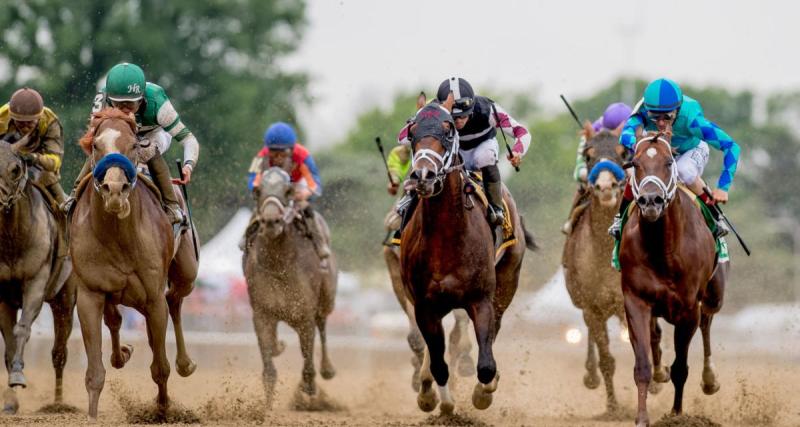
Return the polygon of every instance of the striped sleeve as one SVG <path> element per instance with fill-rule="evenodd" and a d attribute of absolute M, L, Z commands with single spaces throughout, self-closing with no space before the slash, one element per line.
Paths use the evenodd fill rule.
<path fill-rule="evenodd" d="M 490 124 L 495 127 L 498 128 L 508 136 L 515 138 L 515 142 L 512 148 L 513 151 L 522 155 L 526 154 L 531 142 L 531 136 L 527 129 L 519 123 L 504 110 L 501 106 L 494 102 L 494 106 L 497 119 L 496 119 L 494 114 L 490 115 Z"/>
<path fill-rule="evenodd" d="M 725 131 L 712 122 L 707 119 L 700 113 L 689 123 L 689 129 L 693 135 L 701 139 L 723 153 L 723 167 L 718 181 L 717 188 L 728 191 L 733 181 L 738 164 L 740 152 L 740 147 Z"/>
<path fill-rule="evenodd" d="M 624 146 L 629 150 L 633 150 L 636 142 L 636 132 L 638 128 L 643 126 L 644 122 L 642 118 L 640 112 L 631 116 L 626 122 L 620 135 L 620 144 Z"/>
<path fill-rule="evenodd" d="M 184 149 L 184 164 L 188 164 L 193 167 L 197 162 L 199 157 L 199 143 L 195 137 L 188 128 L 182 122 L 177 112 L 169 100 L 162 104 L 157 113 L 157 123 L 177 141 L 183 145 Z"/>
<path fill-rule="evenodd" d="M 310 190 L 318 197 L 322 195 L 322 186 L 320 174 L 314 161 L 310 153 L 305 159 L 301 166 L 301 170 Z"/>

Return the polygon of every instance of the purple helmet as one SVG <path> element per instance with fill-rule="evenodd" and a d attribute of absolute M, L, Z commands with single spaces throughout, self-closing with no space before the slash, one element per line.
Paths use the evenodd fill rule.
<path fill-rule="evenodd" d="M 603 114 L 602 119 L 602 127 L 611 130 L 615 129 L 629 118 L 633 110 L 626 103 L 618 102 L 609 105 Z"/>

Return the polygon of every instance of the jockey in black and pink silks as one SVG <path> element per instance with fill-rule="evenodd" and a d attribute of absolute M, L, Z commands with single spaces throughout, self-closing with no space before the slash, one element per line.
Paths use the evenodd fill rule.
<path fill-rule="evenodd" d="M 442 82 L 437 90 L 437 101 L 444 102 L 452 91 L 455 102 L 452 113 L 459 138 L 460 154 L 468 170 L 481 171 L 484 186 L 489 202 L 488 215 L 490 223 L 494 225 L 502 225 L 504 218 L 502 195 L 502 182 L 498 165 L 500 149 L 497 137 L 497 128 L 515 140 L 508 158 L 513 166 L 518 167 L 531 144 L 531 137 L 527 129 L 510 116 L 505 110 L 489 98 L 475 95 L 472 87 L 465 79 L 453 77 Z M 408 123 L 398 134 L 398 143 L 405 145 L 410 144 L 409 130 L 413 123 Z M 398 210 L 401 215 L 408 204 L 405 199 L 398 202 Z"/>

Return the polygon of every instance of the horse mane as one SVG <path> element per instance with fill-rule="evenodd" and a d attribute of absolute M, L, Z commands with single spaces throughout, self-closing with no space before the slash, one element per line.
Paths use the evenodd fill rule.
<path fill-rule="evenodd" d="M 125 121 L 135 135 L 137 127 L 133 114 L 127 114 L 118 109 L 112 107 L 108 107 L 98 112 L 93 113 L 86 133 L 79 139 L 78 143 L 87 155 L 91 154 L 92 142 L 95 136 L 95 132 L 102 122 L 109 119 L 119 119 Z"/>

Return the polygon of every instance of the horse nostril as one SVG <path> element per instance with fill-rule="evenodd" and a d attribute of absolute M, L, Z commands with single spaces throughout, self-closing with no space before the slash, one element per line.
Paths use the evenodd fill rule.
<path fill-rule="evenodd" d="M 425 176 L 425 180 L 431 180 L 435 178 L 436 176 L 436 175 L 433 171 L 427 170 Z"/>
<path fill-rule="evenodd" d="M 418 170 L 413 170 L 410 175 L 410 178 L 414 180 L 419 180 L 419 174 Z"/>
<path fill-rule="evenodd" d="M 597 191 L 601 190 L 601 187 L 599 183 L 598 183 L 594 185 L 595 190 L 599 190 Z"/>
<path fill-rule="evenodd" d="M 665 201 L 663 197 L 659 196 L 656 196 L 653 200 L 653 202 L 657 205 L 663 205 Z"/>
<path fill-rule="evenodd" d="M 123 193 L 127 193 L 130 191 L 131 187 L 132 186 L 128 183 L 124 183 L 122 187 L 122 191 Z"/>
<path fill-rule="evenodd" d="M 637 204 L 641 205 L 645 205 L 647 203 L 647 199 L 643 196 L 639 196 L 639 198 L 637 200 Z"/>
<path fill-rule="evenodd" d="M 104 193 L 109 193 L 110 191 L 110 187 L 107 183 L 103 183 L 101 186 L 101 191 Z"/>

